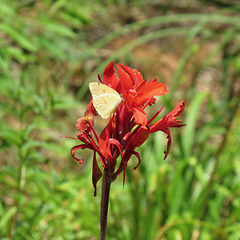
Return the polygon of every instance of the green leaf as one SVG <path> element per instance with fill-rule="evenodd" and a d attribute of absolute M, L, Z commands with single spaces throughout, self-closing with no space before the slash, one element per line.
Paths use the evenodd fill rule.
<path fill-rule="evenodd" d="M 193 98 L 190 106 L 188 109 L 188 114 L 186 118 L 185 122 L 187 125 L 184 129 L 182 136 L 183 149 L 185 158 L 189 158 L 191 155 L 192 149 L 195 141 L 194 140 L 196 130 L 196 126 L 198 118 L 200 118 L 201 111 L 200 111 L 203 101 L 206 97 L 207 96 L 206 93 L 205 93 L 199 92 L 201 93 L 197 93 L 194 98 Z"/>
<path fill-rule="evenodd" d="M 5 124 L 3 124 L 0 130 L 0 137 L 6 141 L 11 145 L 14 144 L 12 145 L 20 146 L 22 144 L 22 140 L 20 135 L 19 132 L 16 131 L 12 128 Z"/>
<path fill-rule="evenodd" d="M 49 31 L 53 33 L 58 34 L 62 36 L 69 37 L 69 38 L 73 38 L 75 37 L 75 33 L 68 27 L 60 24 L 49 19 L 42 19 L 42 22 L 46 29 L 46 31 Z"/>
<path fill-rule="evenodd" d="M 25 36 L 21 33 L 20 33 L 15 29 L 8 25 L 2 23 L 1 25 L 0 23 L 0 30 L 6 33 L 7 34 L 21 46 L 26 49 L 32 52 L 34 52 L 39 48 L 36 45 L 29 40 L 29 36 Z"/>
<path fill-rule="evenodd" d="M 5 212 L 1 217 L 0 222 L 0 229 L 6 229 L 7 222 L 11 219 L 10 218 L 17 212 L 17 208 L 18 207 L 14 206 L 12 207 Z"/>
<path fill-rule="evenodd" d="M 25 158 L 26 157 L 28 152 L 33 148 L 45 146 L 47 144 L 39 141 L 30 141 L 26 143 L 21 147 L 21 150 L 20 148 L 22 158 Z"/>
<path fill-rule="evenodd" d="M 2 14 L 4 16 L 9 16 L 14 14 L 14 10 L 15 9 L 11 8 L 10 3 L 9 5 L 5 3 L 3 2 L 5 1 L 1 1 L 0 8 L 0 18 Z"/>

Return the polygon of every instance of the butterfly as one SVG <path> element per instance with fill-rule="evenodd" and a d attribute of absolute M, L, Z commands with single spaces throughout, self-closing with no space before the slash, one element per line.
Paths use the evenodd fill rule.
<path fill-rule="evenodd" d="M 97 82 L 93 82 L 89 84 L 89 88 L 92 95 L 93 100 L 93 104 L 96 110 L 101 117 L 106 119 L 107 118 L 114 112 L 121 101 L 121 97 L 118 92 L 106 85 Z"/>

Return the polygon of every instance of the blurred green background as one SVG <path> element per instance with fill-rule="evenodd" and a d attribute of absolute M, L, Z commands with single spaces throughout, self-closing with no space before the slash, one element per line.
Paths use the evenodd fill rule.
<path fill-rule="evenodd" d="M 79 153 L 85 160 L 85 165 L 78 165 L 70 156 L 70 148 L 80 143 L 60 136 L 76 136 L 75 121 L 83 115 L 91 98 L 88 89 L 88 82 L 97 80 L 97 73 L 101 74 L 111 60 L 139 70 L 145 79 L 156 78 L 167 85 L 170 92 L 158 100 L 157 104 L 150 109 L 149 116 L 165 105 L 164 115 L 172 110 L 175 105 L 184 99 L 186 103 L 186 109 L 180 117 L 187 126 L 180 129 L 172 129 L 173 142 L 169 157 L 163 162 L 163 153 L 166 148 L 166 136 L 162 133 L 155 133 L 139 150 L 143 161 L 136 171 L 130 170 L 138 162 L 134 158 L 129 162 L 125 187 L 123 188 L 121 175 L 111 186 L 107 239 L 116 240 L 128 239 L 137 240 L 159 239 L 176 240 L 240 239 L 240 54 L 240 6 L 238 0 L 165 0 L 160 1 L 148 0 L 104 0 L 0 0 L 0 239 L 33 240 L 43 239 L 60 240 L 83 239 L 92 240 L 99 239 L 99 229 L 100 182 L 98 186 L 98 195 L 94 199 L 91 178 L 92 153 L 86 150 Z M 106 123 L 99 118 L 95 125 L 100 131 Z"/>

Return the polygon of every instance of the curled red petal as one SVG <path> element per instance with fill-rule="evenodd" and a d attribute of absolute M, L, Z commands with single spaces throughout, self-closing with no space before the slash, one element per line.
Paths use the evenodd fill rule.
<path fill-rule="evenodd" d="M 123 151 L 122 147 L 120 143 L 117 139 L 111 138 L 109 140 L 109 145 L 113 145 L 117 147 L 118 151 L 119 151 L 122 158 L 123 160 Z M 111 161 L 108 162 L 109 170 L 110 168 L 111 172 L 115 172 L 114 171 L 116 164 L 116 160 L 118 156 L 117 153 L 117 152 L 116 150 L 113 154 L 113 156 L 111 160 Z"/>
<path fill-rule="evenodd" d="M 171 138 L 170 131 L 169 129 L 164 129 L 163 131 L 166 135 L 167 133 L 167 140 L 168 138 L 167 145 L 167 149 L 168 150 L 164 151 L 165 156 L 164 154 L 164 161 L 166 159 L 169 153 L 171 145 L 171 140 L 172 142 Z"/>
<path fill-rule="evenodd" d="M 74 146 L 71 150 L 71 154 L 72 158 L 76 160 L 78 163 L 83 164 L 84 162 L 84 160 L 82 159 L 78 159 L 80 158 L 75 157 L 75 152 L 80 149 L 83 149 L 88 148 L 93 149 L 90 145 L 86 144 L 82 144 L 80 145 Z"/>
<path fill-rule="evenodd" d="M 109 142 L 110 144 L 115 145 L 118 149 L 122 158 L 123 158 L 123 151 L 122 147 L 120 143 L 117 139 L 111 138 L 110 137 Z"/>
<path fill-rule="evenodd" d="M 138 169 L 137 168 L 140 164 L 141 163 L 141 159 L 139 153 L 135 151 L 133 151 L 132 154 L 136 156 L 138 158 L 138 162 L 137 165 L 132 169 L 134 170 Z"/>
<path fill-rule="evenodd" d="M 94 151 L 93 161 L 92 172 L 92 181 L 94 189 L 94 196 L 98 195 L 97 194 L 97 183 L 101 177 L 102 175 L 102 173 L 97 163 L 96 158 L 96 152 Z"/>
<path fill-rule="evenodd" d="M 125 173 L 127 166 L 127 162 L 123 160 L 122 160 L 120 164 L 118 169 L 117 170 L 114 174 L 115 179 L 122 171 L 124 172 L 123 177 L 123 186 L 125 183 Z"/>
<path fill-rule="evenodd" d="M 183 111 L 185 107 L 185 101 L 183 101 L 179 103 L 168 115 L 171 115 L 173 118 L 174 121 Z"/>
<path fill-rule="evenodd" d="M 150 132 L 163 131 L 163 129 L 165 129 L 171 127 L 181 127 L 186 125 L 184 124 L 180 124 L 181 122 L 181 120 L 176 120 L 177 117 L 181 114 L 184 109 L 185 105 L 184 101 L 183 101 L 177 105 L 172 111 L 161 119 L 157 121 L 157 122 L 150 126 Z"/>

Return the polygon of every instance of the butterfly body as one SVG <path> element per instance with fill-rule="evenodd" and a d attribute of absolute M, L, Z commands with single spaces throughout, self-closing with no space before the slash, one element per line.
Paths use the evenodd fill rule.
<path fill-rule="evenodd" d="M 103 118 L 108 118 L 114 112 L 121 101 L 121 97 L 118 92 L 108 86 L 101 83 L 95 82 L 93 82 L 89 84 L 89 88 L 92 95 L 93 100 L 93 104 L 95 108 L 99 115 Z"/>

